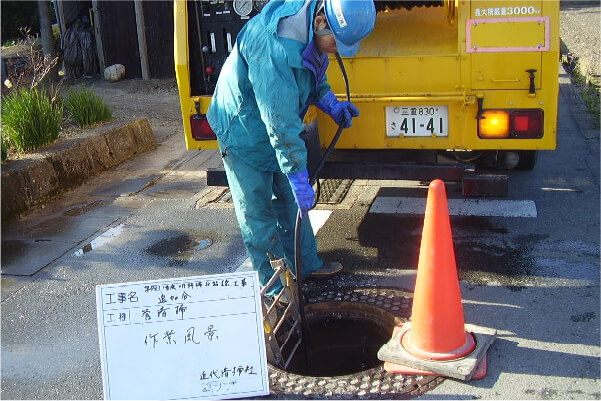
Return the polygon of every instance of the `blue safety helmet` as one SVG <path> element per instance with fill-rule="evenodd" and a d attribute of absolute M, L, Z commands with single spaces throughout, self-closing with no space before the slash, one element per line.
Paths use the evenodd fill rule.
<path fill-rule="evenodd" d="M 334 35 L 338 51 L 343 57 L 351 57 L 355 55 L 359 49 L 360 41 L 372 32 L 374 28 L 376 17 L 376 12 L 373 0 L 324 0 L 324 11 L 330 28 Z"/>

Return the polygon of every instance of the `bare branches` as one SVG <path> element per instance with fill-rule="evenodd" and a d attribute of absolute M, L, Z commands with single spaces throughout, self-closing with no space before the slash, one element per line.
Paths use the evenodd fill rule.
<path fill-rule="evenodd" d="M 38 35 L 32 36 L 30 28 L 21 28 L 24 39 L 20 40 L 16 46 L 22 47 L 22 50 L 17 53 L 17 57 L 10 58 L 8 64 L 8 78 L 4 85 L 13 91 L 25 87 L 32 89 L 37 88 L 45 79 L 51 71 L 59 62 L 59 58 L 48 55 L 44 56 L 42 48 L 39 44 Z M 53 101 L 56 96 L 60 83 L 57 85 L 50 85 L 50 94 Z"/>

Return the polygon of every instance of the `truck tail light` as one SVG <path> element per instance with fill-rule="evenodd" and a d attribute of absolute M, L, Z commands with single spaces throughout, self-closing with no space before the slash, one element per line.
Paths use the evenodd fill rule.
<path fill-rule="evenodd" d="M 485 139 L 498 139 L 502 138 L 519 139 L 530 139 L 541 138 L 543 134 L 544 111 L 540 109 L 519 109 L 517 110 L 486 110 L 481 113 L 482 118 L 478 120 L 478 137 Z"/>
<path fill-rule="evenodd" d="M 195 114 L 190 116 L 190 121 L 192 136 L 194 139 L 199 141 L 204 140 L 216 140 L 217 138 L 214 132 L 210 126 L 207 119 L 205 114 Z"/>
<path fill-rule="evenodd" d="M 544 112 L 540 109 L 533 109 L 529 110 L 516 110 L 511 113 L 512 131 L 511 137 L 516 138 L 525 138 L 529 139 L 536 138 L 541 138 L 543 134 L 543 124 Z"/>

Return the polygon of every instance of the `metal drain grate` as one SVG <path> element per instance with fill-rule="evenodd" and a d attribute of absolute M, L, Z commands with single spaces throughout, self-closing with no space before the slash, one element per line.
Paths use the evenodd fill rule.
<path fill-rule="evenodd" d="M 354 180 L 350 179 L 325 179 L 319 180 L 320 184 L 320 191 L 318 201 L 317 203 L 328 204 L 337 204 L 343 201 L 351 186 Z M 229 188 L 217 199 L 213 202 L 217 203 L 233 203 Z"/>
<path fill-rule="evenodd" d="M 320 181 L 320 192 L 318 200 L 318 203 L 333 204 L 337 204 L 341 202 L 344 198 L 348 192 L 353 182 L 353 179 L 324 179 Z"/>

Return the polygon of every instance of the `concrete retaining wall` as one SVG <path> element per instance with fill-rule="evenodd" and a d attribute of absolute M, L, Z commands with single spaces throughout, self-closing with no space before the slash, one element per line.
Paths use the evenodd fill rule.
<path fill-rule="evenodd" d="M 134 155 L 146 151 L 157 144 L 148 119 L 139 119 L 134 121 L 115 121 L 89 130 L 82 137 L 65 140 L 25 159 L 11 162 L 2 167 L 1 194 L 1 218 L 3 223 L 13 219 L 29 209 L 43 204 L 69 190 L 82 184 L 88 178 L 100 172 L 120 164 Z"/>

